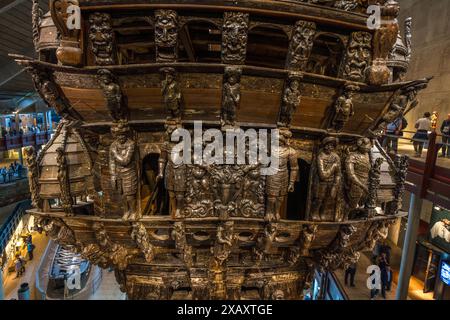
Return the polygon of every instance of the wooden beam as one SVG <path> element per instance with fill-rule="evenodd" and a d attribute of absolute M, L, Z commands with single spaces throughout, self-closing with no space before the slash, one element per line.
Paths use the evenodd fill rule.
<path fill-rule="evenodd" d="M 196 60 L 195 50 L 194 49 L 187 25 L 184 25 L 182 29 L 180 31 L 180 38 L 187 53 L 190 62 L 195 62 Z"/>
<path fill-rule="evenodd" d="M 6 5 L 1 8 L 0 9 L 0 14 L 6 13 L 6 12 L 20 4 L 26 1 L 27 0 L 16 0 L 12 2 L 11 3 Z"/>

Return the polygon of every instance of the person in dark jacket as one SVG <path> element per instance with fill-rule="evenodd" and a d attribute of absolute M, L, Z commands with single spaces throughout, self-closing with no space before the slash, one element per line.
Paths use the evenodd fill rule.
<path fill-rule="evenodd" d="M 355 287 L 354 281 L 357 268 L 356 263 L 353 263 L 349 265 L 349 266 L 345 271 L 345 285 L 349 286 L 349 281 L 348 281 L 350 278 L 350 285 L 351 287 Z"/>
<path fill-rule="evenodd" d="M 450 114 L 448 114 L 447 119 L 443 121 L 443 122 L 440 129 L 442 136 L 442 143 L 444 144 L 442 148 L 442 155 L 440 156 L 450 158 Z"/>
<path fill-rule="evenodd" d="M 389 273 L 388 269 L 390 269 L 387 261 L 386 254 L 382 252 L 379 258 L 378 265 L 380 269 L 381 273 L 380 275 L 381 285 L 381 292 L 383 299 L 386 299 L 386 291 L 388 287 L 389 279 Z"/>
<path fill-rule="evenodd" d="M 431 129 L 431 114 L 428 112 L 426 112 L 423 118 L 421 118 L 416 122 L 415 127 L 417 131 L 413 137 L 412 139 L 415 152 L 415 157 L 421 158 L 423 149 L 425 142 L 429 141 L 428 140 L 428 133 Z"/>

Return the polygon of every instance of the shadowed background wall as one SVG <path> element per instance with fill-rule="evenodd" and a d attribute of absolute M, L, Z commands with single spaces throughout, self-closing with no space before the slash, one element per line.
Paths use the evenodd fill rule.
<path fill-rule="evenodd" d="M 450 111 L 450 0 L 399 0 L 401 11 L 399 22 L 402 26 L 405 19 L 408 17 L 413 17 L 412 38 L 412 57 L 406 80 L 418 79 L 430 76 L 434 76 L 427 89 L 420 92 L 419 97 L 420 103 L 418 107 L 410 112 L 406 117 L 409 123 L 408 130 L 414 130 L 415 121 L 422 116 L 424 112 L 439 111 L 439 120 L 438 127 L 440 128 L 441 123 L 447 116 Z"/>

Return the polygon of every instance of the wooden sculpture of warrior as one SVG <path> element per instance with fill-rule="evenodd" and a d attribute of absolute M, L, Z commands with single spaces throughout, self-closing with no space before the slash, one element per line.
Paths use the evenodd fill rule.
<path fill-rule="evenodd" d="M 168 125 L 166 128 L 167 139 L 162 148 L 160 157 L 158 161 L 159 167 L 159 172 L 157 178 L 158 181 L 164 179 L 165 187 L 169 194 L 169 209 L 172 217 L 180 217 L 184 202 L 184 194 L 186 190 L 185 182 L 186 180 L 186 167 L 182 160 L 182 159 L 173 158 L 179 155 L 178 153 L 171 153 L 176 143 L 171 142 L 171 134 L 177 129 L 177 125 Z"/>
<path fill-rule="evenodd" d="M 357 148 L 355 152 L 350 153 L 345 161 L 346 180 L 347 192 L 350 209 L 357 209 L 361 203 L 363 199 L 368 193 L 368 186 L 369 172 L 371 167 L 369 155 L 372 145 L 369 139 L 365 138 L 362 138 L 357 141 Z"/>
<path fill-rule="evenodd" d="M 336 201 L 338 191 L 341 181 L 341 166 L 340 157 L 336 154 L 335 149 L 338 143 L 337 139 L 333 137 L 328 137 L 322 140 L 322 147 L 317 157 L 315 166 L 317 174 L 315 174 L 312 193 L 312 219 L 316 221 L 333 221 L 334 219 L 335 210 L 328 208 L 328 203 L 335 203 Z"/>
<path fill-rule="evenodd" d="M 299 169 L 295 150 L 290 146 L 289 142 L 292 135 L 291 131 L 287 129 L 281 129 L 279 136 L 279 147 L 276 148 L 274 156 L 278 158 L 278 167 L 273 175 L 267 175 L 266 182 L 267 205 L 266 208 L 266 219 L 269 221 L 277 221 L 281 218 L 280 213 L 281 206 L 283 203 L 288 193 L 294 191 L 294 184 L 297 179 Z"/>
<path fill-rule="evenodd" d="M 136 207 L 137 202 L 136 198 L 137 188 L 137 171 L 134 154 L 135 155 L 136 144 L 128 135 L 130 130 L 126 121 L 122 120 L 112 125 L 112 133 L 115 139 L 110 147 L 109 156 L 109 163 L 111 178 L 113 189 L 117 190 L 122 196 L 125 209 L 125 212 L 122 218 L 125 220 L 132 220 L 136 219 L 137 208 Z"/>
<path fill-rule="evenodd" d="M 344 127 L 347 122 L 354 114 L 354 110 L 353 103 L 352 99 L 355 92 L 359 90 L 359 86 L 346 85 L 343 94 L 337 100 L 335 106 L 335 115 L 333 121 L 333 126 L 336 131 L 341 131 Z"/>

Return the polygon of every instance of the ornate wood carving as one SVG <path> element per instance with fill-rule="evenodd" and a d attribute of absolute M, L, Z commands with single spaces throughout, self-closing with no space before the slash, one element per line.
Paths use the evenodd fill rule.
<path fill-rule="evenodd" d="M 56 53 L 58 59 L 62 64 L 72 66 L 78 66 L 82 65 L 83 59 L 83 51 L 80 42 L 81 30 L 76 25 L 74 18 L 76 19 L 76 13 L 72 11 L 72 15 L 68 15 L 68 8 L 72 6 L 80 8 L 78 0 L 50 0 L 49 5 L 52 18 L 61 36 L 60 45 L 57 50 Z M 69 21 L 71 28 L 68 27 L 68 19 L 72 19 Z"/>
<path fill-rule="evenodd" d="M 137 178 L 137 170 L 135 161 L 136 143 L 127 135 L 131 132 L 127 122 L 122 120 L 113 124 L 111 131 L 115 139 L 111 145 L 109 151 L 109 163 L 111 178 L 111 182 L 113 187 L 122 197 L 124 212 L 122 219 L 127 220 L 133 220 L 139 217 L 137 210 L 137 187 L 138 183 Z"/>
<path fill-rule="evenodd" d="M 39 195 L 40 186 L 39 183 L 39 168 L 37 160 L 37 155 L 35 150 L 32 146 L 25 149 L 26 158 L 25 159 L 28 171 L 28 178 L 31 196 L 32 204 L 34 208 L 42 209 L 42 202 Z"/>
<path fill-rule="evenodd" d="M 353 81 L 365 82 L 366 76 L 366 70 L 370 65 L 371 60 L 372 44 L 372 35 L 367 32 L 360 31 L 354 32 L 351 35 L 350 41 L 347 48 L 344 61 L 342 68 L 342 74 L 343 78 Z"/>
<path fill-rule="evenodd" d="M 95 63 L 97 65 L 111 65 L 115 64 L 114 41 L 114 33 L 112 27 L 112 20 L 110 14 L 104 13 L 95 12 L 89 16 L 89 24 L 90 22 L 89 34 L 90 46 L 94 55 Z"/>
<path fill-rule="evenodd" d="M 155 253 L 156 250 L 150 241 L 150 238 L 147 231 L 145 227 L 142 223 L 138 222 L 134 222 L 132 226 L 131 238 L 135 241 L 140 250 L 144 253 L 145 261 L 148 263 L 152 262 L 156 252 Z"/>
<path fill-rule="evenodd" d="M 333 137 L 327 137 L 322 140 L 321 147 L 313 165 L 313 173 L 311 209 L 311 218 L 315 221 L 336 221 L 337 205 L 337 200 L 340 189 L 342 177 L 341 168 L 341 159 L 335 151 L 339 141 Z"/>
<path fill-rule="evenodd" d="M 162 94 L 165 106 L 169 114 L 168 120 L 172 120 L 179 121 L 181 117 L 182 94 L 176 72 L 174 68 L 163 68 L 159 71 L 161 71 L 163 78 L 161 85 L 162 89 Z"/>
<path fill-rule="evenodd" d="M 69 216 L 73 216 L 73 208 L 72 210 L 73 202 L 72 197 L 70 193 L 70 184 L 68 176 L 68 169 L 66 155 L 63 147 L 59 147 L 56 151 L 57 155 L 56 159 L 58 168 L 58 179 L 60 187 L 61 195 L 60 197 L 61 205 L 64 211 Z"/>
<path fill-rule="evenodd" d="M 369 172 L 368 187 L 368 195 L 367 200 L 365 206 L 369 211 L 372 216 L 377 205 L 377 192 L 379 188 L 381 180 L 381 166 L 384 161 L 382 158 L 377 158 L 373 164 Z"/>
<path fill-rule="evenodd" d="M 281 106 L 278 124 L 278 126 L 283 127 L 289 127 L 291 123 L 293 114 L 295 113 L 300 104 L 301 100 L 301 82 L 303 75 L 295 72 L 291 72 L 285 82 L 284 92 L 283 93 Z"/>
<path fill-rule="evenodd" d="M 127 119 L 127 115 L 126 104 L 123 99 L 124 99 L 119 81 L 111 71 L 107 69 L 100 69 L 97 73 L 97 80 L 99 84 L 103 91 L 103 94 L 105 98 L 108 109 L 113 120 L 117 121 L 122 119 L 123 120 Z"/>
<path fill-rule="evenodd" d="M 346 84 L 342 91 L 342 95 L 337 99 L 334 106 L 332 124 L 333 129 L 338 132 L 342 130 L 345 126 L 345 125 L 354 114 L 354 110 L 353 103 L 352 99 L 354 94 L 359 91 L 360 87 L 350 84 Z"/>
<path fill-rule="evenodd" d="M 236 119 L 236 111 L 239 106 L 240 102 L 241 95 L 240 90 L 240 79 L 242 71 L 241 68 L 234 66 L 229 66 L 225 68 L 223 80 L 222 101 L 222 107 L 221 118 L 222 126 L 234 126 Z"/>
<path fill-rule="evenodd" d="M 246 56 L 246 48 L 247 44 L 249 20 L 249 14 L 238 12 L 225 12 L 222 30 L 222 62 L 229 64 L 244 64 Z"/>
<path fill-rule="evenodd" d="M 178 15 L 176 11 L 172 10 L 155 10 L 155 32 L 156 54 L 156 62 L 175 62 L 178 57 Z"/>
<path fill-rule="evenodd" d="M 300 21 L 297 21 L 294 27 L 292 39 L 291 38 L 288 55 L 286 63 L 286 68 L 290 70 L 297 71 L 306 71 L 307 64 L 313 47 L 315 34 L 316 34 L 316 25 L 314 22 Z"/>

